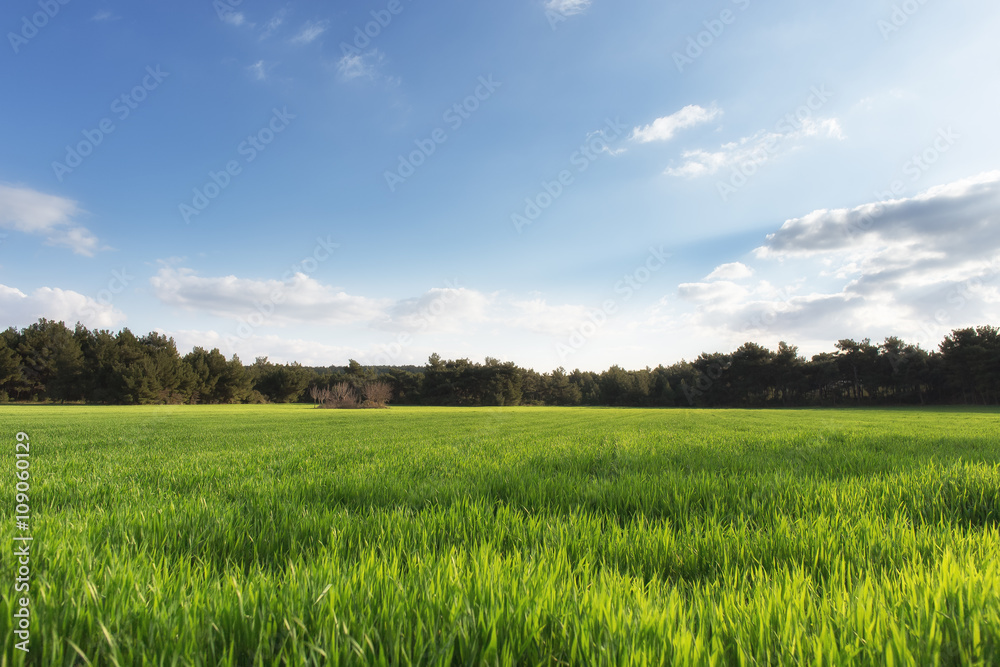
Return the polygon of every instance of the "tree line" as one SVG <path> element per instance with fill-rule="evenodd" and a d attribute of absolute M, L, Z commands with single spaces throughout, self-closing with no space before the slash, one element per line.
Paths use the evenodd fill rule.
<path fill-rule="evenodd" d="M 103 404 L 200 404 L 313 402 L 324 392 L 352 390 L 363 397 L 375 381 L 389 386 L 394 404 L 474 406 L 553 405 L 593 405 L 635 407 L 782 407 L 823 405 L 1000 404 L 1000 328 L 989 326 L 953 330 L 933 352 L 891 336 L 878 345 L 868 340 L 840 340 L 833 351 L 803 358 L 796 347 L 782 342 L 775 351 L 749 341 L 731 353 L 702 353 L 697 359 L 633 371 L 614 366 L 603 372 L 557 369 L 546 374 L 488 357 L 483 364 L 466 359 L 444 360 L 434 353 L 424 366 L 366 367 L 353 360 L 345 367 L 306 367 L 296 363 L 276 365 L 263 356 L 247 366 L 235 355 L 227 359 L 219 350 L 197 347 L 182 357 L 172 339 L 153 332 L 139 338 L 126 328 L 114 333 L 42 319 L 23 329 L 9 328 L 0 335 L 0 402 L 73 402 Z"/>

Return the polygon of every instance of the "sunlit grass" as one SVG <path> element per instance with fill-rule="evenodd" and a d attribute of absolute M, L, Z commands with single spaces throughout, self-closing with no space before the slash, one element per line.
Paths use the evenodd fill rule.
<path fill-rule="evenodd" d="M 387 411 L 324 411 L 302 406 L 158 407 L 154 408 L 3 407 L 0 421 L 9 443 L 0 459 L 13 480 L 13 433 L 27 430 L 32 441 L 32 661 L 43 665 L 98 664 L 300 665 L 305 664 L 951 665 L 1000 663 L 1000 413 L 982 410 L 716 411 L 526 408 L 492 409 L 393 408 Z M 4 585 L 0 621 L 5 664 L 21 664 L 10 623 L 14 592 Z M 14 535 L 12 480 L 0 530 L 7 545 Z M 0 556 L 6 573 L 15 571 L 11 547 Z"/>

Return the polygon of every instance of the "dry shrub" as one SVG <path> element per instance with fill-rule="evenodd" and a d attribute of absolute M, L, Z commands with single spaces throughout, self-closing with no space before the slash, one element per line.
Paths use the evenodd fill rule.
<path fill-rule="evenodd" d="M 320 407 L 331 409 L 348 409 L 357 408 L 359 404 L 358 396 L 349 383 L 344 382 L 340 382 L 327 389 L 317 390 L 313 398 L 320 401 Z"/>
<path fill-rule="evenodd" d="M 386 407 L 393 397 L 392 387 L 389 383 L 381 381 L 369 381 L 364 384 L 362 389 L 365 397 L 365 407 L 382 408 Z"/>
<path fill-rule="evenodd" d="M 341 382 L 325 389 L 314 387 L 310 389 L 310 395 L 319 407 L 329 409 L 385 408 L 392 398 L 393 394 L 392 386 L 388 382 L 378 381 L 370 381 L 361 386 L 361 397 L 349 382 Z"/>

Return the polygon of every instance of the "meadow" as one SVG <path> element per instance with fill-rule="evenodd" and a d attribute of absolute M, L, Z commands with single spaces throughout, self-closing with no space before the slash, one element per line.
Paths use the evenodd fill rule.
<path fill-rule="evenodd" d="M 1000 657 L 1000 411 L 947 409 L 738 411 L 571 408 L 393 408 L 388 410 L 340 411 L 294 406 L 156 407 L 0 406 L 2 494 L 0 613 L 4 665 L 997 665 Z M 13 649 L 14 571 L 14 434 L 28 432 L 31 444 L 31 653 Z"/>

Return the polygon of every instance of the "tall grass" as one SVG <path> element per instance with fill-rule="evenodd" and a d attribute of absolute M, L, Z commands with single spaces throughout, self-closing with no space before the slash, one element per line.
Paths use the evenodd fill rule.
<path fill-rule="evenodd" d="M 591 409 L 394 409 L 387 411 L 318 411 L 305 406 L 145 408 L 3 408 L 0 432 L 31 434 L 33 494 L 32 664 L 209 665 L 391 664 L 606 665 L 1000 665 L 1000 414 L 988 411 L 658 411 Z M 27 664 L 13 647 L 11 586 L 0 589 L 0 635 L 5 639 L 2 664 Z M 8 546 L 13 535 L 13 481 L 9 501 L 0 506 L 0 536 Z M 12 548 L 0 549 L 3 573 L 15 571 Z M 13 444 L 0 459 L 13 472 Z"/>

